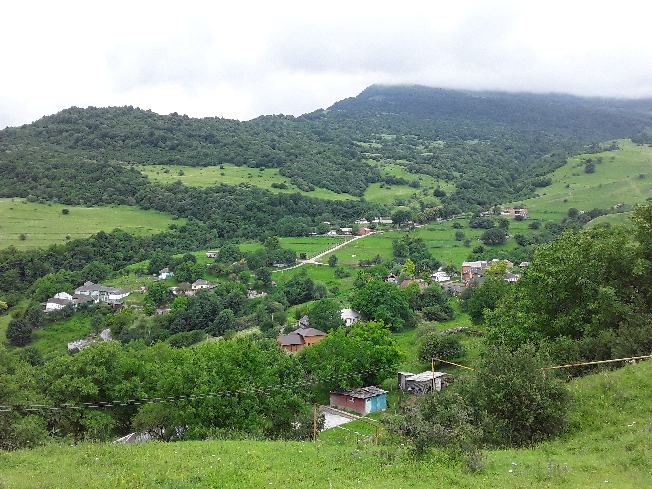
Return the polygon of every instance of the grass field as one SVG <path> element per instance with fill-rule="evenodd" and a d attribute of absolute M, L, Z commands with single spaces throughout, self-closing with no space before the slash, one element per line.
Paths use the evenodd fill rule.
<path fill-rule="evenodd" d="M 104 207 L 75 207 L 58 204 L 38 204 L 19 199 L 4 198 L 0 200 L 0 249 L 13 245 L 19 249 L 46 247 L 52 244 L 63 243 L 70 239 L 85 238 L 100 231 L 111 232 L 115 227 L 138 236 L 158 233 L 167 230 L 170 223 L 183 224 L 186 220 L 173 221 L 169 215 L 153 211 L 146 211 L 133 207 L 126 206 Z M 62 209 L 68 209 L 70 213 L 63 215 Z M 25 236 L 24 240 L 20 239 L 21 234 Z"/>
<path fill-rule="evenodd" d="M 378 447 L 371 442 L 375 428 L 358 421 L 319 434 L 319 442 L 213 441 L 120 445 L 83 443 L 78 445 L 54 444 L 36 449 L 0 453 L 0 487 L 21 489 L 52 488 L 111 488 L 120 487 L 157 488 L 271 487 L 368 488 L 579 488 L 616 487 L 620 489 L 651 487 L 652 479 L 652 433 L 647 428 L 650 422 L 649 399 L 652 394 L 652 362 L 644 362 L 614 371 L 606 371 L 575 380 L 568 384 L 575 398 L 571 433 L 558 439 L 525 449 L 485 450 L 484 471 L 473 473 L 466 471 L 463 463 L 436 452 L 422 459 L 410 457 L 407 441 L 392 439 L 381 430 Z"/>
<path fill-rule="evenodd" d="M 353 200 L 358 198 L 347 194 L 338 193 L 322 188 L 317 188 L 313 191 L 305 192 L 290 183 L 290 179 L 279 175 L 278 169 L 263 169 L 235 166 L 231 164 L 224 164 L 222 169 L 218 166 L 204 167 L 144 165 L 136 167 L 152 181 L 168 184 L 180 181 L 188 186 L 207 187 L 221 184 L 236 185 L 244 184 L 264 188 L 276 193 L 294 193 L 298 192 L 312 197 L 336 200 Z M 376 183 L 369 186 L 364 195 L 367 201 L 383 203 L 392 203 L 398 199 L 409 200 L 423 197 L 423 188 L 435 188 L 439 183 L 446 192 L 452 191 L 453 187 L 426 175 L 417 175 L 406 172 L 403 166 L 387 164 L 382 167 L 381 174 L 405 178 L 409 180 L 420 179 L 422 188 L 414 188 L 407 185 L 385 185 L 382 189 L 380 183 Z M 429 191 L 429 197 L 424 198 L 424 202 L 439 202 Z M 287 189 L 272 188 L 273 183 L 279 184 L 283 183 L 287 185 Z M 370 164 L 376 164 L 370 160 Z"/>
<path fill-rule="evenodd" d="M 648 146 L 638 146 L 629 140 L 618 140 L 619 150 L 595 154 L 580 155 L 569 159 L 566 165 L 558 169 L 550 175 L 553 181 L 551 186 L 539 189 L 539 197 L 518 202 L 528 209 L 530 217 L 549 217 L 551 213 L 559 218 L 564 216 L 572 206 L 580 210 L 590 210 L 594 208 L 609 209 L 617 204 L 624 203 L 629 205 L 642 204 L 652 197 L 652 148 Z M 602 163 L 595 164 L 595 173 L 585 174 L 582 161 L 591 157 L 594 161 L 602 156 Z"/>
<path fill-rule="evenodd" d="M 347 194 L 339 194 L 329 190 L 318 188 L 310 192 L 303 192 L 290 183 L 290 179 L 278 174 L 278 169 L 262 169 L 235 166 L 230 164 L 224 164 L 222 169 L 218 166 L 206 167 L 171 166 L 149 165 L 136 167 L 152 181 L 156 181 L 166 184 L 181 181 L 187 186 L 200 187 L 207 187 L 221 184 L 234 185 L 246 184 L 267 189 L 277 193 L 294 193 L 299 192 L 309 196 L 334 200 L 352 200 L 357 198 Z M 271 188 L 272 183 L 284 183 L 289 187 L 286 189 Z M 184 175 L 178 175 L 181 170 Z"/>

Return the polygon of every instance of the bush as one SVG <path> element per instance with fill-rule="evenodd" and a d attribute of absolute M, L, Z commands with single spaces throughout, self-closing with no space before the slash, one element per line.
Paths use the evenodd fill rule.
<path fill-rule="evenodd" d="M 195 330 L 193 331 L 185 332 L 181 332 L 173 335 L 169 337 L 166 341 L 172 346 L 178 348 L 186 347 L 196 343 L 206 338 L 206 333 L 202 330 Z"/>
<path fill-rule="evenodd" d="M 439 358 L 445 360 L 450 360 L 463 357 L 467 354 L 466 348 L 457 337 L 450 335 L 443 335 L 437 332 L 431 332 L 422 337 L 418 350 L 418 356 L 421 361 L 428 361 L 432 358 Z"/>
<path fill-rule="evenodd" d="M 521 446 L 536 443 L 560 433 L 565 429 L 570 395 L 564 384 L 557 380 L 551 372 L 545 372 L 539 369 L 548 363 L 536 354 L 533 346 L 526 345 L 513 352 L 502 346 L 491 347 L 484 353 L 482 361 L 472 381 L 465 387 L 467 400 L 474 408 L 476 417 L 475 424 L 482 428 L 484 441 L 491 444 L 506 446 Z"/>

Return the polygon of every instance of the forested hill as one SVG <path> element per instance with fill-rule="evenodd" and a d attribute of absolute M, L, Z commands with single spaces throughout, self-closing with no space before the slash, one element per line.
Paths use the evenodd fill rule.
<path fill-rule="evenodd" d="M 69 180 L 53 168 L 47 178 L 50 163 L 80 171 L 88 160 L 104 163 L 209 166 L 227 164 L 263 168 L 275 168 L 301 190 L 307 191 L 319 187 L 360 197 L 370 184 L 384 179 L 381 169 L 383 163 L 398 163 L 415 175 L 425 174 L 454 185 L 457 191 L 443 198 L 443 202 L 451 211 L 475 209 L 531 196 L 537 188 L 548 184 L 545 174 L 563 163 L 568 153 L 592 148 L 599 152 L 598 143 L 638 134 L 652 127 L 652 100 L 625 100 L 590 99 L 567 96 L 454 91 L 418 86 L 371 86 L 356 97 L 337 102 L 329 110 L 318 110 L 302 116 L 264 116 L 245 122 L 216 118 L 195 119 L 176 114 L 162 115 L 132 107 L 67 109 L 24 126 L 0 131 L 0 164 L 5 175 L 11 174 L 14 182 L 9 189 L 0 183 L 0 195 L 24 197 L 15 182 L 38 173 L 38 186 L 46 190 L 52 181 Z M 35 164 L 40 171 L 30 171 Z"/>
<path fill-rule="evenodd" d="M 349 133 L 368 147 L 367 151 L 378 158 L 395 160 L 414 173 L 425 173 L 454 182 L 459 191 L 447 201 L 465 208 L 475 205 L 486 206 L 496 201 L 515 200 L 531 194 L 535 188 L 548 184 L 544 176 L 563 162 L 568 154 L 580 151 L 599 151 L 598 143 L 634 135 L 652 128 L 652 99 L 638 100 L 623 100 L 575 97 L 567 95 L 548 95 L 459 91 L 417 86 L 387 86 L 373 85 L 357 96 L 336 103 L 327 110 L 328 118 L 349 129 Z"/>

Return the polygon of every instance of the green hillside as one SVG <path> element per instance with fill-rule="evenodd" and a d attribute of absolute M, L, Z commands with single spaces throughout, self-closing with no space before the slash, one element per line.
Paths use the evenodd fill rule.
<path fill-rule="evenodd" d="M 0 223 L 0 250 L 11 245 L 18 249 L 43 247 L 73 239 L 84 238 L 100 231 L 110 231 L 117 228 L 136 236 L 149 235 L 166 231 L 171 223 L 182 225 L 186 220 L 172 221 L 171 216 L 154 211 L 146 211 L 133 207 L 124 206 L 96 207 L 73 207 L 55 203 L 43 204 L 22 199 L 0 199 L 0 215 L 3 216 Z M 64 208 L 68 211 L 65 215 Z"/>
<path fill-rule="evenodd" d="M 539 197 L 517 202 L 527 208 L 530 215 L 543 217 L 542 214 L 565 215 L 568 209 L 572 207 L 586 211 L 596 208 L 611 210 L 618 204 L 627 205 L 616 210 L 620 212 L 628 210 L 635 204 L 643 204 L 652 198 L 652 148 L 648 145 L 637 145 L 627 139 L 617 141 L 619 149 L 596 154 L 584 154 L 569 158 L 567 163 L 550 174 L 553 184 L 539 190 Z M 594 173 L 586 173 L 586 163 L 589 159 L 594 162 Z"/>
<path fill-rule="evenodd" d="M 483 471 L 471 474 L 461 465 L 435 453 L 420 460 L 411 459 L 405 441 L 388 439 L 382 430 L 378 446 L 371 443 L 374 428 L 356 422 L 333 429 L 320 434 L 318 442 L 222 441 L 155 443 L 124 445 L 83 443 L 79 445 L 54 444 L 38 449 L 0 453 L 0 486 L 14 489 L 87 487 L 92 488 L 134 487 L 145 488 L 281 487 L 446 488 L 591 488 L 600 487 L 637 488 L 648 487 L 652 481 L 652 436 L 649 400 L 652 395 L 652 362 L 648 361 L 613 371 L 603 371 L 568 383 L 575 399 L 572 432 L 563 438 L 527 449 L 487 450 Z"/>

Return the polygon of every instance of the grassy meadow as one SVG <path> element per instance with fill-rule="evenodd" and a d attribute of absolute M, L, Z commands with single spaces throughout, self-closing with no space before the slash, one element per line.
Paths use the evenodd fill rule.
<path fill-rule="evenodd" d="M 153 211 L 147 211 L 127 206 L 93 207 L 76 207 L 53 203 L 43 204 L 30 202 L 17 198 L 2 198 L 0 202 L 0 249 L 13 245 L 18 249 L 42 247 L 65 242 L 69 239 L 85 238 L 100 231 L 109 232 L 114 229 L 118 228 L 138 236 L 158 233 L 168 230 L 168 226 L 173 222 L 179 225 L 186 221 L 182 219 L 173 221 L 169 215 Z M 63 209 L 68 209 L 68 214 L 62 214 Z M 26 239 L 20 239 L 22 234 Z"/>
<path fill-rule="evenodd" d="M 158 165 L 143 165 L 135 167 L 151 180 L 167 184 L 181 181 L 184 185 L 196 187 L 207 187 L 221 184 L 236 185 L 249 185 L 267 189 L 276 193 L 294 193 L 298 192 L 312 197 L 336 200 L 352 200 L 358 198 L 344 193 L 337 193 L 327 189 L 319 188 L 309 192 L 304 192 L 290 182 L 289 178 L 279 175 L 278 169 L 262 169 L 243 166 L 239 167 L 231 164 L 225 164 L 220 166 L 196 167 L 173 165 L 164 166 Z M 380 174 L 401 177 L 409 180 L 420 179 L 421 188 L 414 188 L 407 185 L 390 185 L 378 183 L 370 185 L 364 194 L 364 198 L 368 201 L 383 203 L 392 203 L 398 199 L 407 201 L 423 197 L 423 188 L 435 188 L 439 184 L 447 192 L 452 191 L 454 187 L 443 182 L 438 182 L 432 177 L 425 175 L 417 175 L 407 172 L 403 166 L 392 164 L 382 164 Z M 424 202 L 439 202 L 429 190 L 430 197 L 425 197 Z M 289 188 L 283 189 L 271 187 L 274 183 L 279 184 L 284 183 Z M 378 164 L 369 159 L 370 164 Z"/>
<path fill-rule="evenodd" d="M 548 218 L 552 217 L 558 219 L 566 215 L 568 209 L 572 207 L 582 210 L 590 210 L 594 208 L 609 209 L 618 204 L 623 203 L 630 207 L 636 204 L 644 204 L 648 198 L 652 198 L 652 147 L 644 145 L 639 146 L 627 139 L 617 141 L 620 149 L 596 154 L 584 154 L 569 159 L 567 164 L 550 174 L 553 181 L 551 186 L 539 189 L 539 197 L 518 202 L 527 208 L 531 217 Z M 585 166 L 583 162 L 590 158 L 595 162 L 599 157 L 603 162 L 595 164 L 595 173 L 585 173 Z"/>
<path fill-rule="evenodd" d="M 317 442 L 231 441 L 214 441 L 120 445 L 86 443 L 78 444 L 52 444 L 41 448 L 0 453 L 0 487 L 20 489 L 84 487 L 91 488 L 137 487 L 142 488 L 284 487 L 381 488 L 579 488 L 616 487 L 620 489 L 649 487 L 652 482 L 652 432 L 647 428 L 652 420 L 648 407 L 652 389 L 652 362 L 648 361 L 613 371 L 605 370 L 567 383 L 574 397 L 570 432 L 561 438 L 524 449 L 484 450 L 483 471 L 469 472 L 462 461 L 452 460 L 437 451 L 418 460 L 411 456 L 408 441 L 392 438 L 381 429 L 377 447 L 374 443 L 375 428 L 362 422 L 354 422 L 320 433 Z"/>

